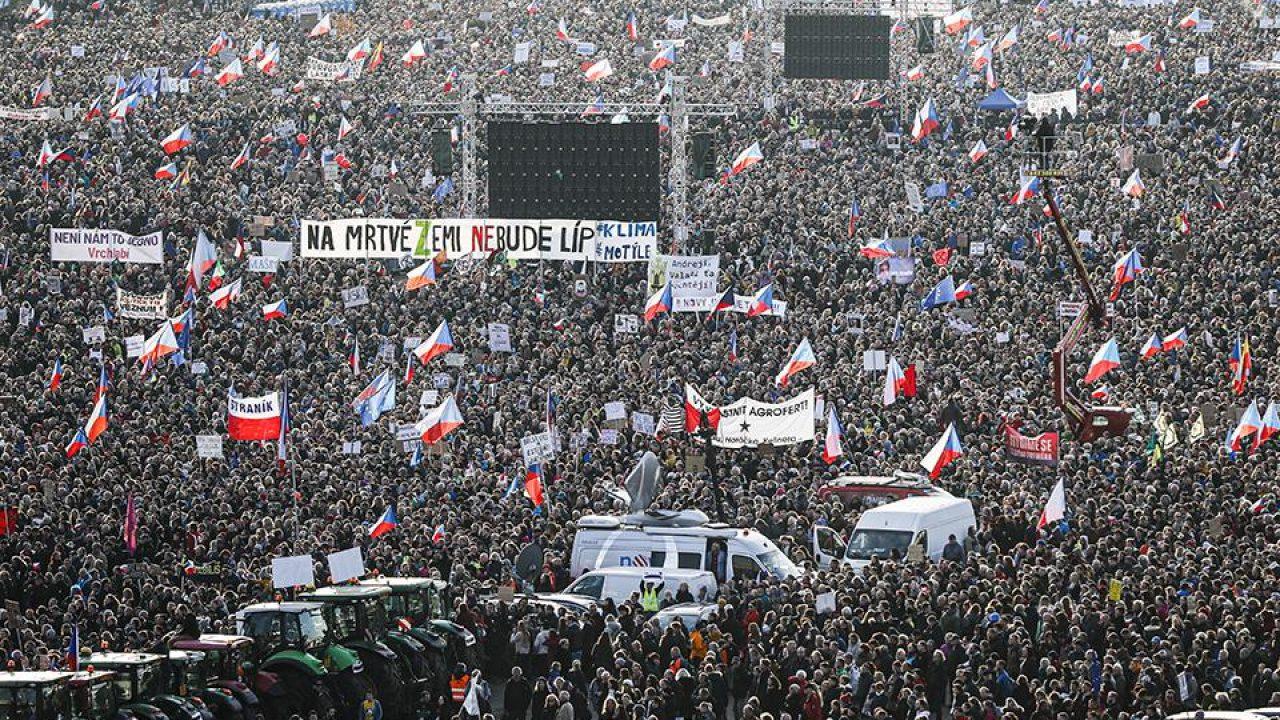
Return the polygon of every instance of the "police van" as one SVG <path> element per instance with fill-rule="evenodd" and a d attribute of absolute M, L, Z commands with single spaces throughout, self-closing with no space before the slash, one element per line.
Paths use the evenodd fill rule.
<path fill-rule="evenodd" d="M 673 568 L 710 571 L 719 583 L 743 577 L 752 579 L 766 574 L 780 579 L 801 574 L 800 569 L 770 540 L 756 530 L 730 527 L 722 523 L 712 523 L 702 511 L 692 510 L 675 511 L 650 509 L 619 516 L 589 515 L 578 519 L 571 557 L 570 572 L 575 578 L 587 571 L 610 567 Z"/>

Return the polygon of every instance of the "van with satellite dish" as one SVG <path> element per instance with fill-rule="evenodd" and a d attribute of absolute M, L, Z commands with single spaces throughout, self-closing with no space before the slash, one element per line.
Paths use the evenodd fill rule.
<path fill-rule="evenodd" d="M 914 556 L 938 562 L 941 558 L 943 549 L 953 534 L 961 543 L 977 525 L 973 505 L 968 499 L 955 497 L 949 494 L 911 497 L 869 509 L 861 514 L 847 542 L 829 527 L 817 526 L 814 532 L 814 553 L 820 567 L 827 568 L 837 561 L 858 570 L 869 564 L 872 558 L 900 560 Z"/>
<path fill-rule="evenodd" d="M 622 515 L 587 515 L 578 520 L 570 561 L 570 572 L 575 578 L 590 570 L 621 567 L 699 570 L 711 572 L 718 584 L 739 578 L 755 578 L 765 574 L 780 578 L 799 575 L 801 571 L 773 542 L 756 530 L 730 527 L 722 523 L 714 523 L 700 510 L 663 510 L 650 508 L 662 485 L 662 467 L 653 452 L 644 452 L 622 486 L 609 489 L 610 494 L 628 509 Z"/>
<path fill-rule="evenodd" d="M 570 584 L 560 593 L 577 597 L 588 597 L 595 601 L 611 600 L 616 604 L 620 604 L 641 592 L 641 584 L 655 586 L 659 598 L 668 593 L 674 598 L 682 585 L 686 587 L 693 598 L 699 601 L 711 601 L 718 595 L 718 586 L 714 573 L 707 571 L 657 567 L 608 567 L 585 572 Z"/>

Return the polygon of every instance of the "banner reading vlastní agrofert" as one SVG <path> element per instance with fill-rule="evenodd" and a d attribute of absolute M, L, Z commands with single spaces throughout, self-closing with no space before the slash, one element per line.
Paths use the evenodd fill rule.
<path fill-rule="evenodd" d="M 301 255 L 308 258 L 395 259 L 410 255 L 420 258 L 436 257 L 442 250 L 449 260 L 471 257 L 482 258 L 501 253 L 513 260 L 588 261 L 608 263 L 647 262 L 657 253 L 657 222 L 637 222 L 582 220 L 416 219 L 388 219 L 356 218 L 330 221 L 303 220 L 300 242 Z"/>

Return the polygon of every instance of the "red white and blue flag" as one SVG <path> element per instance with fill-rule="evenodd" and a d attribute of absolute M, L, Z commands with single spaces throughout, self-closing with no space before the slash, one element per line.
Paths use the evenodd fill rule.
<path fill-rule="evenodd" d="M 668 281 L 657 291 L 648 298 L 644 310 L 644 319 L 646 323 L 650 322 L 660 314 L 671 312 L 673 305 L 672 290 L 669 278 Z"/>
<path fill-rule="evenodd" d="M 1095 352 L 1088 371 L 1084 379 L 1084 383 L 1093 383 L 1102 378 L 1106 373 L 1120 365 L 1118 349 L 1115 339 L 1111 338 Z"/>
<path fill-rule="evenodd" d="M 63 365 L 61 357 L 55 359 L 48 387 L 49 392 L 55 392 L 61 384 L 63 377 Z"/>
<path fill-rule="evenodd" d="M 454 348 L 454 341 L 446 319 L 433 331 L 432 335 L 413 350 L 414 355 L 418 357 L 421 364 L 425 365 L 432 359 L 448 352 Z"/>
<path fill-rule="evenodd" d="M 759 289 L 753 296 L 747 312 L 747 317 L 749 318 L 767 314 L 771 314 L 774 310 L 774 299 L 773 284 L 770 283 Z"/>
<path fill-rule="evenodd" d="M 953 422 L 949 423 L 943 435 L 939 440 L 924 457 L 921 461 L 921 465 L 928 471 L 930 477 L 934 479 L 939 477 L 943 468 L 964 455 L 963 450 Z"/>
<path fill-rule="evenodd" d="M 1122 288 L 1125 284 L 1135 281 L 1145 270 L 1138 250 L 1135 248 L 1117 260 L 1113 267 L 1113 286 L 1109 297 L 1109 301 L 1115 301 L 1119 296 Z"/>
<path fill-rule="evenodd" d="M 836 414 L 834 403 L 829 406 L 827 426 L 822 453 L 823 460 L 828 464 L 833 464 L 844 454 L 841 443 L 843 431 Z"/>
<path fill-rule="evenodd" d="M 462 426 L 464 422 L 453 396 L 449 395 L 439 406 L 430 410 L 424 418 L 416 425 L 422 440 L 425 444 L 434 444 L 456 429 Z"/>
<path fill-rule="evenodd" d="M 775 384 L 780 387 L 787 387 L 790 379 L 800 372 L 816 364 L 816 358 L 808 339 L 804 337 L 775 379 Z"/>
<path fill-rule="evenodd" d="M 392 531 L 399 526 L 397 515 L 393 505 L 389 505 L 384 512 L 374 524 L 369 528 L 369 538 L 376 539 Z"/>

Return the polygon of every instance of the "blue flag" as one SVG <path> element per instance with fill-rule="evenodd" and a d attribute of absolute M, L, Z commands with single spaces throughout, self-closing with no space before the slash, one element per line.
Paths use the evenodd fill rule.
<path fill-rule="evenodd" d="M 956 302 L 954 281 L 952 276 L 948 275 L 932 289 L 928 295 L 921 301 L 921 310 L 926 311 L 938 306 Z"/>
<path fill-rule="evenodd" d="M 385 370 L 355 398 L 352 404 L 356 414 L 360 417 L 362 426 L 367 426 L 377 421 L 381 414 L 395 408 L 395 380 L 391 377 L 390 370 Z"/>

